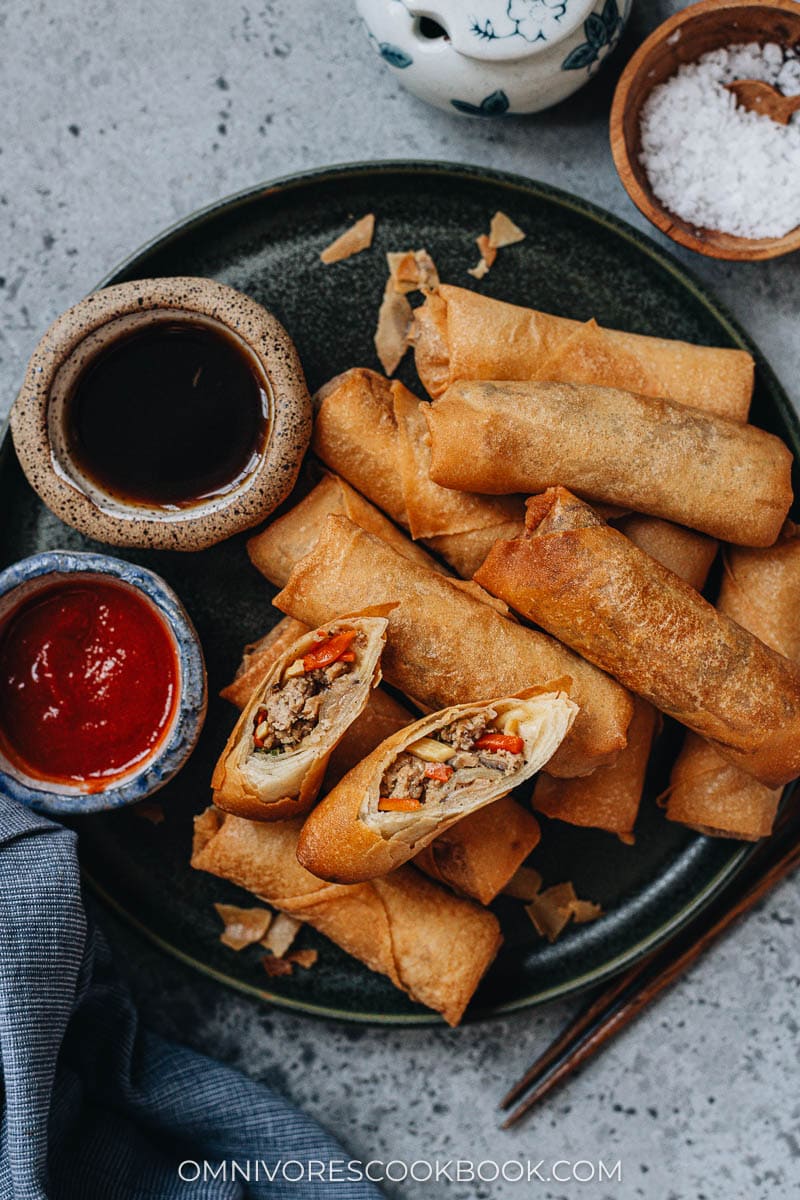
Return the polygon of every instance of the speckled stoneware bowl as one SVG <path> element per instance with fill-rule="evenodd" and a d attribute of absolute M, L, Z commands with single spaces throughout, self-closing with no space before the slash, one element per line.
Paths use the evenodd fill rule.
<path fill-rule="evenodd" d="M 91 538 L 114 545 L 191 551 L 201 549 L 261 522 L 290 492 L 311 436 L 311 405 L 302 368 L 293 343 L 281 324 L 259 304 L 232 287 L 204 278 L 180 277 L 129 282 L 95 292 L 56 319 L 36 347 L 11 414 L 11 428 L 17 455 L 28 479 L 43 501 L 59 518 Z M 85 477 L 71 456 L 64 427 L 65 400 L 76 379 L 97 354 L 130 332 L 156 323 L 199 322 L 224 329 L 257 358 L 270 392 L 267 437 L 254 469 L 226 492 L 176 510 L 122 501 Z"/>
<path fill-rule="evenodd" d="M 70 580 L 109 577 L 133 589 L 150 602 L 164 621 L 174 643 L 179 681 L 179 696 L 172 722 L 152 756 L 102 790 L 89 792 L 73 787 L 30 778 L 9 762 L 0 749 L 0 790 L 37 811 L 56 816 L 85 814 L 118 808 L 144 800 L 169 782 L 183 766 L 198 741 L 205 720 L 207 701 L 206 671 L 202 649 L 193 624 L 175 593 L 155 572 L 108 556 L 82 552 L 48 551 L 23 559 L 0 572 L 0 622 L 22 602 L 67 576 Z"/>
<path fill-rule="evenodd" d="M 633 0 L 478 0 L 466 6 L 462 0 L 355 0 L 372 45 L 406 89 L 439 108 L 469 116 L 491 117 L 538 112 L 560 102 L 587 82 L 618 43 Z"/>

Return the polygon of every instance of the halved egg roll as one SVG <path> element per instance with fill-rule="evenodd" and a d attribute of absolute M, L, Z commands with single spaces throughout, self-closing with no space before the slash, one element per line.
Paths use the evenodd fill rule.
<path fill-rule="evenodd" d="M 459 893 L 489 904 L 504 888 L 540 840 L 540 825 L 529 811 L 509 796 L 460 820 L 415 858 L 415 866 Z M 372 690 L 365 708 L 348 728 L 329 759 L 321 791 L 333 788 L 343 776 L 391 735 L 411 724 L 416 717 L 381 686 Z M 309 630 L 291 617 L 284 617 L 269 633 L 246 652 L 242 667 L 233 682 L 219 694 L 243 710 L 258 685 L 287 645 Z"/>
<path fill-rule="evenodd" d="M 444 284 L 415 311 L 412 331 L 417 371 L 430 396 L 439 397 L 456 380 L 548 380 L 616 387 L 654 397 L 664 397 L 736 420 L 746 421 L 753 389 L 754 361 L 746 351 L 709 347 L 603 328 L 594 321 L 581 322 L 510 304 L 464 289 Z"/>
<path fill-rule="evenodd" d="M 460 382 L 425 409 L 431 442 L 431 477 L 445 487 L 485 493 L 538 492 L 561 484 L 587 498 L 654 515 L 739 545 L 769 546 L 776 540 L 792 502 L 792 454 L 779 438 L 761 429 L 704 413 L 688 406 L 614 389 L 553 382 Z"/>
<path fill-rule="evenodd" d="M 296 861 L 296 850 L 302 819 L 265 824 L 221 813 L 211 808 L 196 818 L 191 865 L 243 887 L 276 908 L 307 923 L 371 969 L 384 975 L 414 1000 L 440 1013 L 451 1026 L 458 1024 L 472 996 L 503 942 L 499 924 L 493 913 L 446 891 L 407 866 L 386 877 L 354 886 L 332 885 L 315 878 Z"/>
<path fill-rule="evenodd" d="M 279 657 L 250 698 L 234 728 L 212 776 L 215 804 L 227 811 L 262 821 L 280 820 L 307 812 L 319 792 L 330 756 L 350 726 L 363 711 L 373 689 L 380 681 L 380 660 L 385 641 L 387 622 L 382 616 L 332 620 L 302 636 Z"/>
<path fill-rule="evenodd" d="M 296 561 L 307 553 L 315 543 L 325 518 L 334 513 L 349 517 L 355 523 L 384 540 L 407 558 L 433 570 L 443 570 L 437 562 L 343 480 L 330 474 L 326 474 L 302 501 L 247 542 L 247 550 L 252 562 L 271 583 L 280 588 L 284 586 Z"/>
<path fill-rule="evenodd" d="M 277 607 L 301 621 L 319 623 L 342 611 L 361 611 L 378 606 L 392 605 L 383 669 L 386 679 L 428 712 L 495 695 L 513 695 L 524 689 L 568 677 L 572 683 L 565 689 L 581 709 L 569 734 L 547 767 L 550 773 L 569 776 L 589 773 L 603 762 L 611 761 L 625 744 L 625 733 L 632 714 L 632 700 L 619 685 L 545 634 L 517 625 L 449 579 L 409 562 L 391 548 L 344 517 L 331 516 L 313 550 L 296 565 L 284 590 L 273 600 Z"/>
<path fill-rule="evenodd" d="M 565 737 L 577 714 L 577 705 L 562 691 L 549 692 L 454 706 L 423 718 L 388 739 L 339 782 L 307 819 L 298 842 L 298 861 L 317 876 L 338 883 L 355 883 L 385 875 L 407 861 L 455 822 L 500 798 L 531 777 L 547 763 Z"/>
<path fill-rule="evenodd" d="M 309 632 L 308 626 L 289 617 L 283 617 L 262 637 L 255 642 L 245 647 L 242 660 L 231 683 L 219 691 L 220 696 L 234 704 L 241 711 L 246 705 L 256 688 L 281 655 L 300 637 Z"/>
<path fill-rule="evenodd" d="M 661 722 L 657 712 L 647 701 L 636 696 L 633 718 L 627 731 L 627 744 L 613 764 L 599 768 L 588 777 L 561 781 L 542 773 L 537 779 L 533 795 L 533 807 L 549 817 L 574 825 L 601 829 L 616 835 L 625 843 L 632 844 L 652 743 Z M 717 543 L 703 535 L 655 518 L 631 514 L 613 523 L 636 545 L 698 590 L 703 587 L 717 549 Z"/>
<path fill-rule="evenodd" d="M 775 788 L 800 774 L 800 670 L 712 606 L 698 592 L 647 555 L 564 488 L 555 488 L 528 501 L 528 523 L 524 537 L 496 544 L 477 576 L 478 582 L 664 712 L 715 743 L 722 754 L 763 783 Z"/>
<path fill-rule="evenodd" d="M 497 538 L 515 536 L 524 527 L 524 503 L 521 497 L 491 497 L 465 494 L 440 487 L 429 478 L 430 454 L 419 401 L 405 388 L 368 369 L 356 368 L 334 378 L 318 393 L 313 448 L 320 459 L 388 515 L 448 562 L 461 577 L 469 579 Z M 356 515 L 348 514 L 356 523 L 368 528 Z"/>
<path fill-rule="evenodd" d="M 666 804 L 666 816 L 708 835 L 754 841 L 771 834 L 781 793 L 754 780 L 719 755 L 715 748 L 690 732 L 674 766 Z M 717 607 L 776 651 L 796 663 L 800 660 L 800 538 L 796 527 L 789 523 L 775 546 L 762 550 L 735 548 L 726 554 L 725 568 Z"/>

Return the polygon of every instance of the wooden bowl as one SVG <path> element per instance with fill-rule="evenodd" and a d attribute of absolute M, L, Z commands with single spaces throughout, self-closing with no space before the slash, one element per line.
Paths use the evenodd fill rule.
<path fill-rule="evenodd" d="M 693 62 L 710 50 L 737 43 L 774 42 L 788 48 L 800 42 L 800 5 L 793 0 L 773 0 L 768 4 L 756 4 L 749 0 L 702 0 L 667 19 L 641 45 L 627 65 L 617 85 L 610 115 L 610 141 L 615 164 L 622 182 L 633 202 L 651 222 L 676 242 L 706 256 L 732 260 L 758 260 L 776 257 L 800 248 L 800 226 L 779 238 L 745 238 L 693 225 L 667 210 L 653 193 L 641 162 L 640 113 L 651 90 L 674 74 L 681 64 Z"/>

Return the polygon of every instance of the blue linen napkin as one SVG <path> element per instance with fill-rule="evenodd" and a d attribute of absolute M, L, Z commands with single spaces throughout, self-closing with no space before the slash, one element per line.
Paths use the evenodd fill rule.
<path fill-rule="evenodd" d="M 317 1124 L 267 1088 L 214 1061 L 141 1029 L 130 996 L 114 972 L 102 934 L 88 926 L 81 899 L 75 834 L 0 794 L 0 1073 L 2 1108 L 0 1127 L 0 1196 L 12 1200 L 230 1200 L 334 1197 L 338 1200 L 380 1200 L 381 1193 L 369 1181 L 289 1181 L 299 1168 L 292 1166 L 287 1180 L 278 1168 L 272 1183 L 257 1162 L 275 1171 L 277 1163 L 348 1162 L 349 1155 Z M 230 1178 L 230 1162 L 250 1164 L 251 1182 Z M 225 1162 L 227 1177 L 212 1174 Z"/>

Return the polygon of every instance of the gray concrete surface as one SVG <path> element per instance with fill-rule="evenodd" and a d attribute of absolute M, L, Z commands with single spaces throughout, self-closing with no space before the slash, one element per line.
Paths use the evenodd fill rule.
<path fill-rule="evenodd" d="M 195 207 L 263 179 L 330 162 L 402 155 L 469 161 L 510 169 L 571 189 L 645 229 L 617 180 L 606 141 L 607 113 L 615 69 L 558 109 L 533 119 L 497 124 L 468 121 L 430 110 L 405 94 L 369 50 L 347 0 L 250 0 L 228 4 L 193 0 L 3 0 L 0 13 L 0 413 L 5 414 L 37 336 L 56 313 L 83 295 L 120 257 Z M 573 1011 L 571 1002 L 458 1031 L 349 1028 L 272 1011 L 195 976 L 145 945 L 106 915 L 102 916 L 148 1023 L 280 1088 L 333 1129 L 356 1157 L 542 1159 L 546 1168 L 558 1159 L 622 1162 L 622 1183 L 449 1185 L 399 1184 L 389 1189 L 395 1197 L 452 1196 L 690 1200 L 789 1200 L 800 1186 L 800 1093 L 798 1077 L 800 1002 L 799 902 L 796 882 L 788 882 L 640 1021 L 518 1130 L 498 1133 L 496 1103 L 506 1085 Z M 766 353 L 796 403 L 800 401 L 800 257 L 759 265 L 718 264 L 678 253 L 735 312 Z M 619 63 L 650 28 L 680 4 L 639 1 Z"/>

